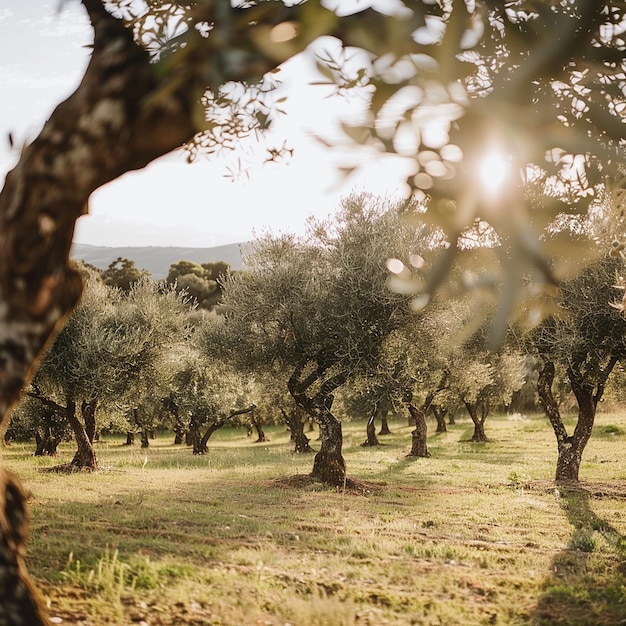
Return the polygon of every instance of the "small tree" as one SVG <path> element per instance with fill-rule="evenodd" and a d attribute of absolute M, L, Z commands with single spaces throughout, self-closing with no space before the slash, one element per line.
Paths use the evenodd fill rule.
<path fill-rule="evenodd" d="M 119 257 L 116 260 L 111 262 L 106 270 L 102 271 L 102 279 L 105 285 L 117 288 L 126 293 L 128 293 L 134 285 L 143 278 L 147 278 L 150 274 L 145 270 L 139 270 L 136 266 L 135 261 Z"/>
<path fill-rule="evenodd" d="M 170 266 L 167 278 L 167 282 L 175 287 L 178 292 L 185 292 L 200 308 L 211 309 L 220 302 L 222 294 L 222 283 L 230 272 L 230 265 L 224 262 L 206 263 L 201 265 L 191 261 L 183 260 L 175 263 Z"/>

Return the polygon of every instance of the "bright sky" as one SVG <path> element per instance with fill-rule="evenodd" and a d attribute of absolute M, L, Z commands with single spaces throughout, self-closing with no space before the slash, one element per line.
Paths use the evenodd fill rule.
<path fill-rule="evenodd" d="M 327 88 L 308 85 L 306 64 L 297 60 L 286 65 L 282 79 L 287 99 L 283 108 L 289 112 L 276 130 L 280 135 L 294 151 L 293 157 L 285 164 L 258 165 L 249 171 L 249 178 L 234 181 L 226 177 L 229 162 L 222 158 L 188 165 L 181 154 L 168 155 L 139 172 L 128 174 L 95 192 L 90 200 L 90 215 L 80 218 L 74 241 L 96 245 L 123 246 L 173 246 L 206 247 L 247 240 L 263 232 L 303 232 L 306 218 L 313 215 L 324 219 L 335 210 L 341 198 L 353 191 L 367 190 L 380 195 L 394 195 L 401 184 L 402 172 L 394 161 L 366 160 L 358 177 L 341 180 L 337 171 L 338 160 L 313 137 L 316 133 L 332 137 L 338 114 L 348 118 L 359 115 L 359 100 L 329 98 Z M 59 1 L 3 0 L 0 12 L 0 172 L 3 176 L 17 161 L 20 146 L 34 139 L 54 107 L 72 92 L 78 84 L 88 61 L 91 32 L 86 16 L 78 0 L 66 0 L 61 14 L 57 12 Z M 10 131 L 17 147 L 11 150 L 8 141 Z"/>

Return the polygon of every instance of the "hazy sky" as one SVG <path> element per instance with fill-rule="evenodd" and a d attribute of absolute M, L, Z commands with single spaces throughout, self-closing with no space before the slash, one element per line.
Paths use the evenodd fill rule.
<path fill-rule="evenodd" d="M 353 191 L 368 190 L 381 195 L 393 195 L 401 183 L 402 173 L 394 163 L 372 158 L 365 160 L 359 176 L 343 181 L 337 173 L 340 156 L 332 156 L 313 138 L 313 134 L 332 135 L 339 115 L 347 118 L 358 116 L 360 101 L 332 98 L 326 88 L 307 85 L 310 79 L 304 61 L 294 60 L 285 67 L 282 80 L 287 100 L 284 107 L 288 112 L 276 129 L 278 146 L 285 139 L 295 152 L 287 164 L 255 165 L 247 178 L 227 179 L 228 166 L 239 158 L 248 159 L 256 147 L 248 141 L 245 152 L 188 165 L 181 154 L 168 155 L 139 172 L 127 174 L 94 193 L 90 201 L 90 215 L 80 218 L 74 241 L 98 245 L 128 246 L 163 245 L 202 247 L 249 240 L 255 232 L 302 232 L 307 216 L 327 217 L 336 209 L 341 198 Z M 0 172 L 3 176 L 17 161 L 20 146 L 34 138 L 55 106 L 76 88 L 88 61 L 91 31 L 85 14 L 78 0 L 66 0 L 59 14 L 59 2 L 37 2 L 21 0 L 3 0 L 0 12 Z M 8 132 L 13 134 L 16 146 L 11 152 L 8 142 Z"/>

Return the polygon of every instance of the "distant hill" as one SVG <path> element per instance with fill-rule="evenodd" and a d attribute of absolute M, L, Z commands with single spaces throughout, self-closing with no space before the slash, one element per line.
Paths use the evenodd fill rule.
<path fill-rule="evenodd" d="M 82 260 L 100 269 L 105 269 L 119 257 L 126 258 L 132 260 L 138 268 L 147 270 L 154 279 L 166 278 L 170 265 L 181 260 L 189 260 L 200 264 L 219 261 L 228 262 L 233 270 L 238 270 L 243 268 L 242 252 L 249 248 L 250 243 L 237 243 L 207 248 L 163 247 L 117 247 L 95 246 L 84 244 L 74 243 L 71 252 L 71 258 Z"/>

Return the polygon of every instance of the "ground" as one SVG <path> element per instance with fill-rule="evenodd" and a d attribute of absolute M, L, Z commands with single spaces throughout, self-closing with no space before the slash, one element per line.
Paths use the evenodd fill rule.
<path fill-rule="evenodd" d="M 268 429 L 272 443 L 253 444 L 243 429 L 216 432 L 207 457 L 194 457 L 188 448 L 173 445 L 170 434 L 159 435 L 147 452 L 108 437 L 97 446 L 102 471 L 67 475 L 43 470 L 71 459 L 72 446 L 64 447 L 58 459 L 34 458 L 29 447 L 16 443 L 4 451 L 4 465 L 19 472 L 31 494 L 32 525 L 27 563 L 46 599 L 56 623 L 82 625 L 191 625 L 344 626 L 464 624 L 616 624 L 626 620 L 626 501 L 624 448 L 626 413 L 599 414 L 594 435 L 583 460 L 580 485 L 557 485 L 552 481 L 557 445 L 543 416 L 501 416 L 487 421 L 488 444 L 468 443 L 472 424 L 461 419 L 446 433 L 434 435 L 434 423 L 429 423 L 431 459 L 407 459 L 411 429 L 401 417 L 391 421 L 392 434 L 378 448 L 360 448 L 366 421 L 344 423 L 346 463 L 355 490 L 332 490 L 307 478 L 313 456 L 292 454 L 288 435 L 280 426 Z"/>

